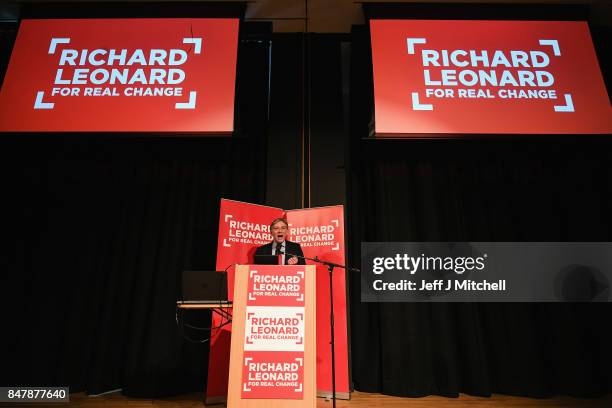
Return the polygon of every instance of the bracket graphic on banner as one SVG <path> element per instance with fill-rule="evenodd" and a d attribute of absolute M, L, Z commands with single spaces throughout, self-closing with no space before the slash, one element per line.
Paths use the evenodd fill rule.
<path fill-rule="evenodd" d="M 269 230 L 269 224 L 273 219 L 284 216 L 289 222 L 289 240 L 300 244 L 306 257 L 316 257 L 340 264 L 345 264 L 344 221 L 344 210 L 342 206 L 335 206 L 285 211 L 278 208 L 222 199 L 220 209 L 216 270 L 224 270 L 233 264 L 253 264 L 253 255 L 257 247 L 269 243 L 272 239 Z M 324 395 L 331 394 L 331 361 L 329 320 L 330 310 L 329 278 L 327 268 L 317 265 L 317 282 L 316 286 L 317 316 L 316 326 L 317 336 L 317 391 Z M 339 398 L 349 398 L 348 335 L 345 270 L 337 269 L 334 273 L 334 299 L 336 362 L 336 389 Z M 206 402 L 211 403 L 225 400 L 227 391 L 227 380 L 229 373 L 229 357 L 231 324 L 212 333 Z M 228 269 L 228 288 L 233 288 L 234 280 L 234 267 Z M 233 300 L 233 294 L 231 289 L 228 297 Z"/>
<path fill-rule="evenodd" d="M 375 136 L 411 137 L 422 135 L 479 134 L 612 134 L 612 109 L 586 22 L 566 21 L 389 20 L 370 20 L 375 108 Z"/>

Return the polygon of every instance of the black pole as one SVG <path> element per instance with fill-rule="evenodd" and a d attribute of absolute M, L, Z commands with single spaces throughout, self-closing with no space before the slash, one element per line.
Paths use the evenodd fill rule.
<path fill-rule="evenodd" d="M 330 316 L 331 338 L 330 344 L 331 344 L 332 373 L 332 400 L 333 408 L 336 408 L 336 389 L 335 366 L 335 343 L 334 320 L 334 314 L 333 291 L 333 271 L 334 267 L 333 263 L 328 265 L 329 273 L 329 278 L 330 300 Z"/>
<path fill-rule="evenodd" d="M 334 267 L 344 268 L 345 270 L 359 272 L 359 269 L 355 268 L 347 267 L 344 265 L 333 263 L 322 260 L 317 257 L 311 258 L 285 252 L 283 253 L 287 256 L 294 257 L 305 260 L 309 260 L 327 266 L 329 271 L 330 306 L 330 321 L 331 337 L 330 342 L 331 348 L 332 370 L 332 400 L 333 408 L 336 408 L 336 389 L 335 366 L 335 343 L 334 320 L 333 295 L 333 271 Z"/>

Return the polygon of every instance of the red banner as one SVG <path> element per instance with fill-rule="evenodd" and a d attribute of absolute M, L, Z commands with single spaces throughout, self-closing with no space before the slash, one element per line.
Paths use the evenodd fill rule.
<path fill-rule="evenodd" d="M 377 135 L 468 134 L 601 134 L 612 133 L 612 111 L 586 21 L 585 22 L 517 21 L 370 20 L 375 102 L 375 131 Z"/>
<path fill-rule="evenodd" d="M 274 219 L 285 215 L 282 209 L 223 199 L 221 200 L 216 265 L 217 271 L 228 270 L 228 298 L 233 301 L 234 273 L 235 264 L 250 264 L 255 250 L 260 245 L 270 242 L 272 238 L 269 232 L 269 223 Z M 229 361 L 231 341 L 231 325 L 225 325 L 211 334 L 206 402 L 211 403 L 226 399 L 227 393 L 229 370 Z M 220 326 L 224 321 L 217 314 L 213 314 L 212 327 Z"/>
<path fill-rule="evenodd" d="M 240 264 L 250 264 L 253 260 L 254 253 L 257 247 L 271 242 L 272 238 L 269 231 L 269 223 L 276 218 L 283 217 L 285 213 L 282 209 L 236 201 L 221 199 L 216 266 L 216 270 L 226 270 L 229 266 L 228 273 L 228 287 L 233 289 L 234 275 L 234 269 L 231 265 Z M 233 299 L 233 290 L 230 290 L 229 299 Z"/>
<path fill-rule="evenodd" d="M 223 270 L 233 264 L 253 264 L 253 253 L 258 246 L 269 243 L 272 239 L 269 233 L 269 224 L 272 220 L 285 214 L 282 209 L 228 200 L 223 199 L 221 203 L 217 257 L 217 270 Z M 344 215 L 342 205 L 318 208 L 286 211 L 286 218 L 290 224 L 289 240 L 300 243 L 306 257 L 314 257 L 340 264 L 345 263 L 344 228 Z M 330 311 L 329 280 L 327 269 L 317 266 L 317 390 L 331 393 L 331 360 L 330 341 L 331 335 L 329 323 Z M 348 346 L 345 271 L 337 268 L 334 272 L 334 297 L 336 360 L 336 392 L 349 395 Z M 222 400 L 226 395 L 229 370 L 229 355 L 231 326 L 227 325 L 212 334 L 207 392 L 206 401 L 211 402 Z M 255 288 L 252 297 L 264 299 L 272 304 L 301 296 L 289 287 L 284 288 L 282 298 L 276 288 L 266 285 L 279 283 L 264 282 L 267 278 L 260 277 Z M 234 271 L 231 267 L 228 272 L 228 287 L 233 289 Z M 229 297 L 233 300 L 233 294 L 230 289 Z"/>
<path fill-rule="evenodd" d="M 224 133 L 233 131 L 234 101 L 238 32 L 238 19 L 83 19 L 49 20 L 22 20 L 0 95 L 0 131 L 13 132 L 201 132 Z"/>
<path fill-rule="evenodd" d="M 290 240 L 300 243 L 306 257 L 312 258 L 316 257 L 334 263 L 345 265 L 344 215 L 343 206 L 334 206 L 294 210 L 287 211 L 287 219 L 290 225 Z M 330 392 L 332 388 L 330 340 L 331 342 L 329 274 L 328 268 L 316 263 L 317 267 L 317 381 L 317 389 L 321 391 Z M 345 270 L 336 268 L 333 273 L 334 307 L 335 325 L 334 334 L 335 340 L 336 374 L 336 392 L 345 394 L 349 393 L 348 335 L 346 293 L 346 277 Z M 307 264 L 316 264 L 308 260 Z"/>

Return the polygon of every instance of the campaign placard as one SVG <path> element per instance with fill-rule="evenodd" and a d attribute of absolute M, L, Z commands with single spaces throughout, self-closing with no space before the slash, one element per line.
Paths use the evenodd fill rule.
<path fill-rule="evenodd" d="M 247 306 L 245 330 L 245 339 L 244 350 L 281 351 L 303 351 L 304 347 L 304 307 L 287 307 L 275 306 L 271 307 L 251 306 Z"/>
<path fill-rule="evenodd" d="M 376 136 L 416 136 L 426 134 L 612 134 L 612 109 L 586 22 L 568 21 L 383 20 L 370 20 L 373 64 Z"/>
<path fill-rule="evenodd" d="M 9 132 L 171 132 L 228 133 L 233 131 L 238 31 L 238 19 L 55 19 L 33 20 L 24 19 L 21 23 L 0 94 L 0 131 Z"/>
<path fill-rule="evenodd" d="M 255 352 L 245 350 L 243 360 L 243 384 L 241 392 L 242 398 L 270 398 L 270 391 L 272 388 L 276 399 L 303 399 L 304 383 L 304 352 L 265 352 L 261 351 Z"/>
<path fill-rule="evenodd" d="M 248 284 L 249 290 L 247 302 L 247 306 L 286 306 L 288 305 L 304 307 L 305 281 L 305 273 L 303 269 L 295 271 L 285 270 L 276 270 L 263 265 L 255 270 L 250 271 Z"/>

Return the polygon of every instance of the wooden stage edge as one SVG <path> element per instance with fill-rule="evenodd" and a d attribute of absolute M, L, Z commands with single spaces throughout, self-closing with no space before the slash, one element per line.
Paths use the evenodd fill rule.
<path fill-rule="evenodd" d="M 595 408 L 612 407 L 612 395 L 598 399 L 581 399 L 566 397 L 559 397 L 544 399 L 538 399 L 500 395 L 495 395 L 489 398 L 461 395 L 457 398 L 450 398 L 435 396 L 416 398 L 403 398 L 360 392 L 354 392 L 350 401 L 337 401 L 337 408 L 405 408 L 432 408 L 447 407 L 451 408 L 494 407 L 528 407 L 533 408 L 544 407 L 567 408 Z M 114 408 L 124 407 L 135 408 L 155 407 L 166 408 L 199 408 L 204 407 L 202 393 L 193 393 L 160 399 L 143 399 L 126 397 L 118 393 L 90 397 L 82 393 L 70 394 L 70 403 L 43 404 L 39 403 L 19 405 L 32 407 L 51 406 L 68 406 L 72 407 L 95 408 L 109 407 Z M 317 402 L 317 408 L 332 408 L 331 402 L 318 397 Z M 221 408 L 225 405 L 210 405 L 208 406 Z"/>

